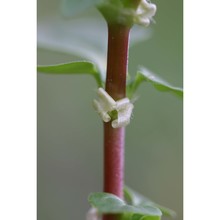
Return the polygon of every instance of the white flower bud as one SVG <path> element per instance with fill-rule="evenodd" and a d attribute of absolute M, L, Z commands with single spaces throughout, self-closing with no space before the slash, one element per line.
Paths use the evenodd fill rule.
<path fill-rule="evenodd" d="M 104 107 L 104 104 L 103 106 L 102 101 L 101 103 L 96 100 L 93 100 L 93 105 L 95 109 L 100 116 L 103 120 L 104 122 L 108 122 L 112 119 L 111 118 L 107 113 L 108 111 L 102 107 Z"/>
<path fill-rule="evenodd" d="M 112 121 L 112 127 L 115 128 L 123 127 L 127 126 L 130 122 L 130 120 L 133 108 L 134 107 L 133 104 L 129 103 L 127 105 L 122 108 L 118 110 L 118 118 Z"/>
<path fill-rule="evenodd" d="M 154 16 L 156 12 L 157 8 L 155 4 L 147 2 L 148 1 L 142 0 L 139 7 L 141 7 L 143 11 L 149 18 Z M 140 9 L 141 8 L 137 9 L 140 10 Z"/>
<path fill-rule="evenodd" d="M 112 127 L 115 128 L 124 127 L 130 123 L 130 120 L 132 112 L 134 106 L 133 105 L 128 98 L 124 98 L 117 101 L 114 100 L 103 88 L 99 88 L 98 91 L 99 100 L 98 101 L 96 100 L 93 101 L 93 105 L 95 109 L 105 123 L 111 121 L 110 112 L 115 111 L 117 111 L 117 119 L 113 120 L 112 123 Z"/>
<path fill-rule="evenodd" d="M 130 104 L 130 100 L 127 98 L 123 98 L 123 99 L 116 101 L 116 110 L 117 110 L 125 108 Z"/>
<path fill-rule="evenodd" d="M 156 5 L 144 0 L 141 0 L 141 1 L 137 9 L 136 15 L 134 19 L 134 22 L 141 25 L 148 26 L 149 26 L 150 22 L 152 19 L 152 18 L 155 14 L 157 9 Z"/>
<path fill-rule="evenodd" d="M 104 106 L 105 106 L 106 110 L 111 111 L 115 108 L 116 104 L 115 100 L 102 88 L 99 88 L 98 91 L 98 95 L 103 102 Z"/>

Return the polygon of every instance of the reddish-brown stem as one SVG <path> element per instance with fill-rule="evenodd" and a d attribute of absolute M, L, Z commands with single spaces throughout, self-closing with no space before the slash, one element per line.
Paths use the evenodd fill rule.
<path fill-rule="evenodd" d="M 130 28 L 129 27 L 117 24 L 108 24 L 108 44 L 107 67 L 106 90 L 116 101 L 126 96 L 126 79 L 128 59 L 128 45 Z M 109 123 L 104 123 L 104 192 L 106 192 L 114 194 L 123 199 L 124 172 L 124 154 L 125 132 L 125 128 L 113 128 L 110 121 Z M 114 215 L 106 215 L 102 218 L 105 220 L 114 220 L 118 217 Z"/>
<path fill-rule="evenodd" d="M 127 72 L 128 54 L 128 45 L 130 29 L 129 27 L 117 24 L 109 24 L 108 27 L 108 45 L 107 66 L 106 88 L 107 92 L 116 100 L 123 98 L 126 94 L 126 76 Z"/>

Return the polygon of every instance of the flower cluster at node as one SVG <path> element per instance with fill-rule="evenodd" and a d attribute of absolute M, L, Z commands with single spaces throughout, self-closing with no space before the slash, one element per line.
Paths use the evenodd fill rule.
<path fill-rule="evenodd" d="M 93 106 L 104 122 L 108 122 L 112 120 L 111 124 L 113 128 L 125 127 L 126 126 L 130 123 L 130 120 L 132 112 L 134 106 L 133 105 L 128 98 L 124 98 L 117 101 L 114 100 L 103 88 L 99 88 L 97 93 L 99 98 L 99 100 L 94 100 L 93 102 Z M 113 118 L 112 114 L 113 115 L 115 116 Z"/>
<path fill-rule="evenodd" d="M 150 22 L 152 19 L 152 18 L 155 14 L 157 9 L 155 4 L 151 3 L 150 1 L 142 0 L 141 1 L 137 9 L 136 14 L 134 21 L 137 25 L 138 24 L 146 26 L 149 26 Z"/>

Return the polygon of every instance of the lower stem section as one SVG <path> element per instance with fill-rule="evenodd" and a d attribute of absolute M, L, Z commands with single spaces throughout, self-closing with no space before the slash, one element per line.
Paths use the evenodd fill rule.
<path fill-rule="evenodd" d="M 125 128 L 118 128 L 116 129 L 111 126 L 111 122 L 107 123 L 104 123 L 104 192 L 115 194 L 117 196 L 121 198 L 123 198 L 124 176 L 124 150 L 125 132 Z M 105 215 L 102 220 L 117 220 L 118 215 Z"/>
<path fill-rule="evenodd" d="M 123 198 L 124 166 L 124 146 L 125 132 L 125 128 L 118 128 L 116 129 L 111 126 L 111 123 L 105 123 L 104 126 L 104 192 L 112 193 L 121 198 Z"/>

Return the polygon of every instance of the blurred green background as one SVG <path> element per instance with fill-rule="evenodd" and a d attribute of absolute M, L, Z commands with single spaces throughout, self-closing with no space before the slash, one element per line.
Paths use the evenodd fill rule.
<path fill-rule="evenodd" d="M 102 150 L 102 123 L 90 104 L 96 95 L 95 91 L 96 85 L 92 77 L 85 75 L 81 76 L 77 75 L 49 75 L 38 73 L 37 77 L 38 91 L 38 115 L 37 119 L 38 127 L 38 146 L 37 150 L 38 164 L 38 220 L 67 220 L 84 219 L 89 206 L 87 199 L 88 193 L 96 191 L 102 191 Z M 155 201 L 176 211 L 178 215 L 177 220 L 183 220 L 183 104 L 181 100 L 169 93 L 160 93 L 148 84 L 143 84 L 138 91 L 139 98 L 135 104 L 134 115 L 131 123 L 127 128 L 125 164 L 125 180 L 126 184 Z M 153 33 L 151 38 L 141 42 L 130 48 L 129 65 L 129 73 L 133 77 L 139 64 L 145 66 L 176 86 L 182 86 L 183 66 L 183 6 L 182 0 L 154 0 L 158 9 L 155 19 L 156 23 L 151 26 Z M 47 22 L 50 17 L 60 14 L 60 0 L 38 0 L 38 35 L 41 30 L 40 24 Z M 38 49 L 38 64 L 52 64 L 77 60 L 77 56 L 45 49 L 41 45 Z"/>

